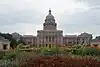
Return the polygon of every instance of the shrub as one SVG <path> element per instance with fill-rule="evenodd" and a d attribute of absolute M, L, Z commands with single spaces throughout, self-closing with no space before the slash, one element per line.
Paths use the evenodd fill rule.
<path fill-rule="evenodd" d="M 53 47 L 55 48 L 50 48 L 51 51 L 55 53 L 59 52 L 61 50 L 57 47 Z"/>
<path fill-rule="evenodd" d="M 25 48 L 23 44 L 19 44 L 17 47 L 17 49 L 25 49 Z"/>
<path fill-rule="evenodd" d="M 83 55 L 87 55 L 94 56 L 100 56 L 100 50 L 99 50 L 96 48 L 88 47 L 83 50 Z"/>
<path fill-rule="evenodd" d="M 43 56 L 51 56 L 56 54 L 51 51 L 44 51 L 46 52 L 40 54 Z"/>
<path fill-rule="evenodd" d="M 5 55 L 5 51 L 0 51 L 0 59 L 4 59 L 3 58 Z"/>
<path fill-rule="evenodd" d="M 45 56 L 52 56 L 57 54 L 58 52 L 59 54 L 59 48 L 42 48 L 41 51 L 40 55 Z"/>
<path fill-rule="evenodd" d="M 32 52 L 32 49 L 20 49 L 20 51 L 31 52 Z"/>
<path fill-rule="evenodd" d="M 16 58 L 18 54 L 17 52 L 10 52 L 6 53 L 6 54 L 3 58 L 7 60 L 8 59 L 16 59 Z"/>
<path fill-rule="evenodd" d="M 85 45 L 73 45 L 72 48 L 78 49 L 83 47 Z"/>
<path fill-rule="evenodd" d="M 96 48 L 88 47 L 87 47 L 83 45 L 84 46 L 74 46 L 74 47 L 70 49 L 70 53 L 75 55 L 88 56 L 86 55 L 93 56 L 100 56 L 100 50 Z"/>

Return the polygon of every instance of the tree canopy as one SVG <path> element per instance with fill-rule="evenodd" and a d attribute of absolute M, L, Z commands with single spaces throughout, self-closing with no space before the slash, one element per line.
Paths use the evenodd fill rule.
<path fill-rule="evenodd" d="M 18 42 L 13 38 L 11 34 L 7 33 L 0 33 L 0 36 L 4 37 L 4 38 L 9 40 L 10 42 L 10 46 L 11 48 L 15 48 L 17 45 L 21 43 L 23 44 L 25 43 L 21 40 L 18 41 Z"/>

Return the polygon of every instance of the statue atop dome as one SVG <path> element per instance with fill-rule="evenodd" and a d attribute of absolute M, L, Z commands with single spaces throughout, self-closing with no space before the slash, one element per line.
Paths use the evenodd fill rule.
<path fill-rule="evenodd" d="M 49 9 L 49 14 L 51 14 L 51 9 Z"/>

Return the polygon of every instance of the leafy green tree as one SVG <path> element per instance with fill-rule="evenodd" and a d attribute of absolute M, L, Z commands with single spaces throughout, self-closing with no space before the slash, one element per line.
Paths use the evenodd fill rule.
<path fill-rule="evenodd" d="M 10 42 L 10 46 L 13 48 L 15 48 L 17 44 L 16 40 L 13 39 L 11 34 L 7 33 L 0 33 L 0 36 L 4 37 L 4 38 L 9 40 Z"/>
<path fill-rule="evenodd" d="M 0 36 L 4 37 L 4 38 L 9 40 L 10 42 L 10 47 L 14 49 L 14 47 L 15 49 L 17 45 L 22 44 L 26 44 L 22 41 L 22 37 L 18 42 L 12 37 L 12 35 L 8 33 L 0 33 Z"/>
<path fill-rule="evenodd" d="M 16 43 L 19 44 L 27 45 L 21 40 L 20 40 Z"/>
<path fill-rule="evenodd" d="M 14 48 L 12 49 L 16 48 L 17 44 L 18 45 L 16 41 L 17 40 L 11 40 L 10 47 Z"/>

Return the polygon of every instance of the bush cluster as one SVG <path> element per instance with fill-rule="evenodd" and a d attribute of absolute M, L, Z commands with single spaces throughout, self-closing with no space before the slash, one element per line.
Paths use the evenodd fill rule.
<path fill-rule="evenodd" d="M 56 47 L 52 48 L 48 48 L 44 47 L 46 48 L 41 48 L 40 51 L 40 55 L 43 56 L 53 56 L 57 54 L 60 54 L 60 49 Z"/>
<path fill-rule="evenodd" d="M 91 47 L 87 47 L 83 45 L 84 46 L 76 45 L 74 46 L 71 48 L 70 47 L 69 53 L 76 55 L 87 56 L 100 56 L 100 49 L 95 48 Z"/>
<path fill-rule="evenodd" d="M 4 59 L 3 58 L 5 55 L 5 51 L 0 51 L 0 59 Z"/>

